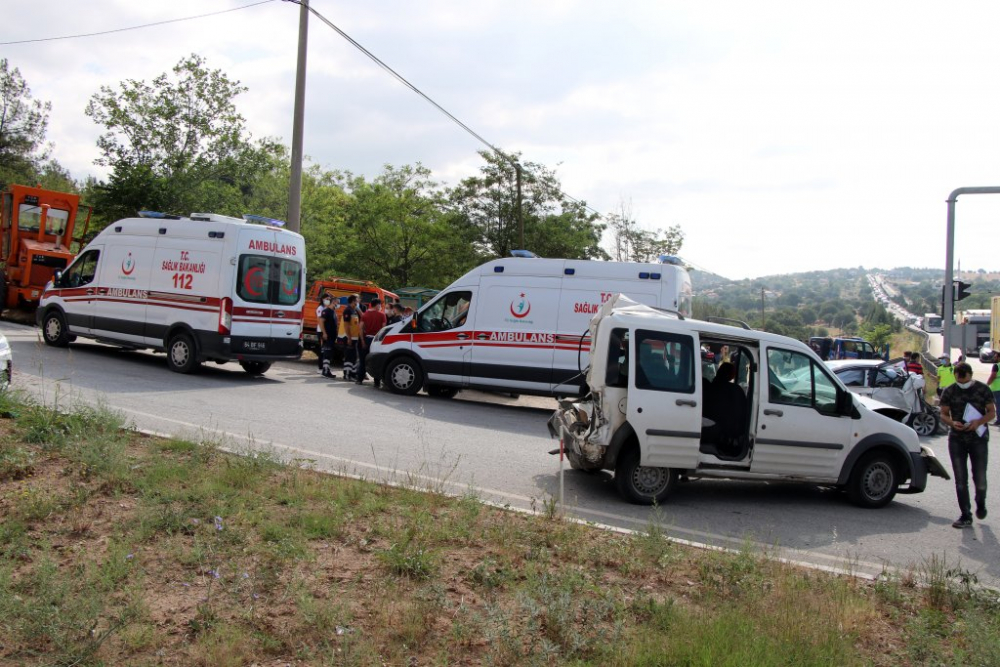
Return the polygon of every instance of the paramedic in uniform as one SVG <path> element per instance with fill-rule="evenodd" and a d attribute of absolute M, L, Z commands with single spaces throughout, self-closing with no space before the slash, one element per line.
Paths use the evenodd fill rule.
<path fill-rule="evenodd" d="M 327 306 L 327 302 L 330 298 L 330 294 L 328 293 L 323 296 L 319 305 L 317 305 L 315 314 L 317 319 L 316 331 L 320 346 L 320 350 L 317 355 L 318 359 L 318 372 L 323 373 L 324 367 L 324 357 L 323 352 L 324 340 L 324 336 L 322 328 L 322 319 L 323 311 Z M 333 338 L 336 338 L 336 329 L 333 333 Z"/>
<path fill-rule="evenodd" d="M 354 380 L 360 384 L 362 380 L 359 370 L 359 350 L 363 343 L 361 329 L 360 312 L 358 308 L 358 295 L 351 295 L 348 299 L 348 303 L 342 314 L 346 341 L 346 346 L 344 360 L 344 379 Z"/>
<path fill-rule="evenodd" d="M 320 350 L 321 372 L 324 377 L 331 378 L 335 377 L 330 368 L 338 327 L 336 312 L 329 294 L 323 297 L 322 308 L 318 322 L 320 329 Z"/>

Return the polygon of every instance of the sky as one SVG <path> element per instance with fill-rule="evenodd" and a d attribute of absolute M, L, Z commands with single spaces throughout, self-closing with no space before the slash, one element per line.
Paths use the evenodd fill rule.
<path fill-rule="evenodd" d="M 590 0 L 421 0 L 310 0 L 314 8 L 493 145 L 555 169 L 565 192 L 604 214 L 629 206 L 639 225 L 651 231 L 679 224 L 686 236 L 680 255 L 695 267 L 734 279 L 846 267 L 945 267 L 946 199 L 959 186 L 1000 186 L 1000 3 L 972 0 L 952 3 L 842 0 L 836 3 L 734 0 L 597 2 Z M 193 52 L 250 89 L 235 100 L 254 137 L 276 137 L 290 146 L 299 14 L 296 4 L 276 0 L 217 16 L 101 36 L 0 46 L 0 55 L 21 71 L 36 99 L 52 101 L 48 137 L 55 145 L 54 155 L 76 178 L 107 173 L 95 164 L 100 128 L 83 113 L 88 99 L 100 89 L 130 79 L 150 81 Z M 373 177 L 386 165 L 424 164 L 439 182 L 452 185 L 480 170 L 483 145 L 385 72 L 328 27 L 311 17 L 303 152 L 320 166 Z M 255 0 L 34 0 L 19 4 L 15 20 L 0 21 L 0 42 L 104 31 L 239 7 Z M 966 195 L 956 207 L 956 257 L 963 269 L 1000 268 L 1000 195 Z"/>

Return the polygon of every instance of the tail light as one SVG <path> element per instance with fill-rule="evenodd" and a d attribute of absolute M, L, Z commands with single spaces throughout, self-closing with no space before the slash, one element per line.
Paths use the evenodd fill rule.
<path fill-rule="evenodd" d="M 218 333 L 225 335 L 230 333 L 232 324 L 233 301 L 228 296 L 222 299 L 220 307 Z"/>

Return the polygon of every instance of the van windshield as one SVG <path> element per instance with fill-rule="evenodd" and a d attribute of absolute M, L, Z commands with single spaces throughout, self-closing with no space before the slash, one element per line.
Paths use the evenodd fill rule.
<path fill-rule="evenodd" d="M 240 256 L 237 284 L 237 294 L 242 300 L 253 303 L 269 304 L 290 306 L 298 303 L 301 292 L 302 265 L 297 261 L 270 256 L 245 254 Z"/>

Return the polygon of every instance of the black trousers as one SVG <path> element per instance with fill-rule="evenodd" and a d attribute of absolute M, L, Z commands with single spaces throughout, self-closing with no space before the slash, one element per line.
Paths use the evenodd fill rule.
<path fill-rule="evenodd" d="M 969 488 L 969 464 L 971 460 L 972 478 L 975 487 L 975 497 L 977 506 L 981 507 L 985 506 L 987 488 L 988 438 L 956 438 L 953 433 L 949 438 L 949 451 L 956 488 L 958 502 L 963 517 L 972 517 L 971 510 Z"/>

